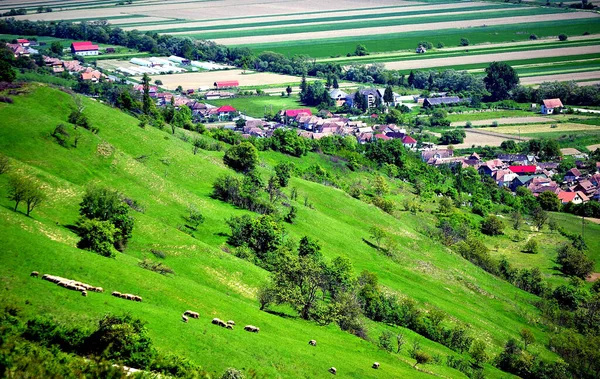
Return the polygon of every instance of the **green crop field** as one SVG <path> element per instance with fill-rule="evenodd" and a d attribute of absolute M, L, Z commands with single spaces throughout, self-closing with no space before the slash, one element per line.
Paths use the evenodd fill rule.
<path fill-rule="evenodd" d="M 65 122 L 73 101 L 69 94 L 34 83 L 14 98 L 14 104 L 0 104 L 0 151 L 10 157 L 13 168 L 42 182 L 47 198 L 29 217 L 14 211 L 6 196 L 7 175 L 0 175 L 0 249 L 1 303 L 19 306 L 24 318 L 43 313 L 61 320 L 90 326 L 105 312 L 128 312 L 147 321 L 150 334 L 160 350 L 182 354 L 216 374 L 231 366 L 261 377 L 323 377 L 330 366 L 337 366 L 338 374 L 347 377 L 418 377 L 431 375 L 458 378 L 464 375 L 443 365 L 429 364 L 416 371 L 405 349 L 400 355 L 384 352 L 372 343 L 343 332 L 333 325 L 324 327 L 298 319 L 288 308 L 278 307 L 286 316 L 259 311 L 255 290 L 269 277 L 265 271 L 226 252 L 224 248 L 229 230 L 224 221 L 230 216 L 250 213 L 210 198 L 212 181 L 229 170 L 222 163 L 223 152 L 201 151 L 194 156 L 191 145 L 167 132 L 152 128 L 140 129 L 136 119 L 99 103 L 84 98 L 85 111 L 94 126 L 101 128 L 97 136 L 82 129 L 78 147 L 67 149 L 56 144 L 49 135 L 57 124 Z M 436 222 L 429 211 L 417 213 L 399 212 L 393 217 L 339 190 L 293 177 L 290 185 L 309 198 L 314 208 L 292 201 L 299 209 L 298 222 L 287 226 L 287 237 L 296 240 L 307 234 L 321 242 L 326 260 L 339 256 L 349 257 L 356 273 L 366 269 L 375 272 L 388 290 L 415 299 L 421 308 L 438 308 L 451 315 L 451 322 L 465 322 L 473 336 L 485 340 L 490 354 L 496 354 L 510 336 L 517 338 L 520 328 L 531 328 L 539 342 L 529 348 L 547 359 L 557 359 L 545 346 L 549 336 L 532 322 L 540 312 L 530 304 L 535 297 L 490 275 L 419 232 L 422 223 Z M 85 189 L 93 183 L 109 186 L 144 205 L 145 213 L 135 213 L 134 235 L 126 252 L 112 259 L 75 248 L 77 238 L 69 228 L 77 219 L 78 204 Z M 260 175 L 269 176 L 275 163 L 291 160 L 301 168 L 316 163 L 348 179 L 368 180 L 368 173 L 341 171 L 331 160 L 312 153 L 300 159 L 271 152 L 262 152 Z M 109 293 L 91 293 L 88 298 L 27 275 L 33 270 L 73 278 L 104 287 Z M 394 261 L 367 245 L 370 225 L 383 225 L 400 245 L 400 261 Z M 456 354 L 409 331 L 369 322 L 367 328 L 374 341 L 384 328 L 404 332 L 409 341 L 419 339 L 424 350 L 442 356 Z M 167 277 L 137 267 L 139 260 L 150 255 L 150 249 L 165 251 L 164 262 L 176 273 Z M 178 230 L 189 204 L 195 204 L 207 218 L 193 237 Z M 210 325 L 212 317 L 237 320 L 238 325 L 254 324 L 262 328 L 259 334 L 246 333 L 239 329 L 231 331 Z M 550 249 L 538 257 L 511 256 L 522 267 L 551 262 L 554 252 Z M 145 299 L 143 303 L 128 302 L 108 295 L 114 290 L 139 294 Z M 183 324 L 179 317 L 186 308 L 200 312 L 200 319 Z M 485 242 L 517 249 L 507 236 Z M 487 364 L 485 377 L 498 378 L 508 376 Z M 557 234 L 547 235 L 548 245 L 556 245 L 565 240 Z M 543 267 L 545 275 L 556 282 L 554 269 Z M 307 346 L 308 339 L 319 340 L 317 351 Z M 380 362 L 383 368 L 376 372 L 369 367 L 374 360 Z M 437 207 L 435 201 L 424 202 L 425 210 Z M 410 191 L 402 190 L 396 197 L 413 197 Z M 392 182 L 394 188 L 403 189 L 405 184 Z"/>
<path fill-rule="evenodd" d="M 450 29 L 412 32 L 361 37 L 359 42 L 371 52 L 385 52 L 403 50 L 414 50 L 419 41 L 431 41 L 435 47 L 440 42 L 447 46 L 458 46 L 461 38 L 468 38 L 471 44 L 511 42 L 512 41 L 528 41 L 531 34 L 535 34 L 539 37 L 555 37 L 559 32 L 572 36 L 581 35 L 585 32 L 595 34 L 600 33 L 600 21 L 595 19 L 588 20 L 566 20 L 558 22 L 541 22 L 527 25 L 519 24 L 510 24 L 499 26 L 490 26 L 483 28 L 471 28 L 466 30 Z M 343 56 L 355 50 L 357 42 L 355 37 L 336 38 L 307 41 L 296 41 L 292 44 L 284 42 L 280 43 L 265 43 L 246 46 L 257 52 L 267 50 L 287 55 L 304 54 L 317 58 Z"/>

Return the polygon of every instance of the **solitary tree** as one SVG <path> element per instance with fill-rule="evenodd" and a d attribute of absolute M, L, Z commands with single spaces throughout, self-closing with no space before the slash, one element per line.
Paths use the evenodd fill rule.
<path fill-rule="evenodd" d="M 555 193 L 551 191 L 545 191 L 538 195 L 537 199 L 542 209 L 546 211 L 558 211 L 561 205 L 561 201 Z"/>
<path fill-rule="evenodd" d="M 526 350 L 528 346 L 529 345 L 535 342 L 535 337 L 533 333 L 530 329 L 523 328 L 520 332 L 520 335 L 523 341 L 525 348 Z"/>
<path fill-rule="evenodd" d="M 471 346 L 470 353 L 474 361 L 473 363 L 475 367 L 482 368 L 484 364 L 489 358 L 486 352 L 486 346 L 484 342 L 480 340 L 475 340 Z"/>
<path fill-rule="evenodd" d="M 416 362 L 414 366 L 412 367 L 416 367 L 419 364 L 424 364 L 428 363 L 431 359 L 431 356 L 428 354 L 422 351 L 417 351 L 415 354 L 415 358 Z"/>
<path fill-rule="evenodd" d="M 15 174 L 9 178 L 9 184 L 8 198 L 16 203 L 13 211 L 17 211 L 18 205 L 22 202 L 26 202 L 26 214 L 28 217 L 34 209 L 45 197 L 38 183 L 31 178 L 20 174 Z"/>
<path fill-rule="evenodd" d="M 250 142 L 244 142 L 233 146 L 226 151 L 223 160 L 226 165 L 237 171 L 244 172 L 248 172 L 252 170 L 257 166 L 259 158 L 257 149 Z"/>
<path fill-rule="evenodd" d="M 485 69 L 486 75 L 484 81 L 486 88 L 490 93 L 490 97 L 492 101 L 508 99 L 510 91 L 514 89 L 519 82 L 519 77 L 515 70 L 509 65 L 503 62 L 493 62 Z"/>
<path fill-rule="evenodd" d="M 393 91 L 391 86 L 387 86 L 385 90 L 383 99 L 386 104 L 386 105 L 390 106 L 389 105 L 394 102 L 394 100 Z"/>
<path fill-rule="evenodd" d="M 386 238 L 387 234 L 383 229 L 377 226 L 372 226 L 369 231 L 373 240 L 375 240 L 378 249 L 382 248 L 381 247 L 381 242 L 382 242 L 384 238 Z"/>
<path fill-rule="evenodd" d="M 533 209 L 532 216 L 533 222 L 536 227 L 538 231 L 544 226 L 548 219 L 548 213 L 541 208 L 539 206 Z"/>
<path fill-rule="evenodd" d="M 292 90 L 292 88 L 289 84 L 286 88 L 286 92 L 288 97 L 291 96 Z"/>
<path fill-rule="evenodd" d="M 497 217 L 493 215 L 489 215 L 481 224 L 481 232 L 487 235 L 494 236 L 503 234 L 504 225 L 502 221 Z"/>

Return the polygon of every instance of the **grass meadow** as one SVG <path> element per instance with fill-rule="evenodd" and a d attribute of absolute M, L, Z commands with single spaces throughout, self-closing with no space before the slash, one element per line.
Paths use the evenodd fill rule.
<path fill-rule="evenodd" d="M 218 176 L 231 171 L 222 164 L 223 152 L 201 151 L 194 156 L 191 144 L 167 132 L 152 128 L 140 129 L 136 119 L 92 100 L 84 99 L 85 110 L 94 126 L 101 128 L 97 136 L 82 129 L 78 147 L 67 149 L 56 144 L 49 135 L 57 124 L 65 122 L 72 105 L 71 95 L 42 85 L 31 85 L 10 104 L 0 104 L 0 151 L 10 157 L 13 169 L 32 176 L 42 183 L 48 199 L 28 217 L 13 210 L 6 196 L 7 175 L 0 175 L 0 275 L 2 282 L 0 301 L 18 306 L 26 317 L 44 313 L 63 321 L 90 325 L 106 312 L 127 312 L 148 321 L 148 328 L 159 349 L 184 355 L 216 374 L 232 366 L 260 377 L 323 377 L 330 366 L 335 366 L 342 377 L 465 377 L 457 371 L 435 363 L 414 368 L 406 347 L 400 355 L 383 352 L 373 343 L 340 331 L 335 325 L 321 327 L 298 319 L 288 308 L 276 308 L 282 315 L 259 311 L 255 295 L 258 287 L 267 280 L 269 273 L 228 253 L 224 247 L 229 231 L 225 221 L 229 216 L 249 213 L 210 198 L 212 183 Z M 556 356 L 544 347 L 549 337 L 533 322 L 540 316 L 531 303 L 536 298 L 485 272 L 419 232 L 424 224 L 436 222 L 431 210 L 437 207 L 435 199 L 423 202 L 424 210 L 415 215 L 399 210 L 392 216 L 337 189 L 292 177 L 291 186 L 297 188 L 300 200 L 306 195 L 314 208 L 305 207 L 302 201 L 289 201 L 298 207 L 297 223 L 286 226 L 288 238 L 299 240 L 304 234 L 319 240 L 326 260 L 343 255 L 351 260 L 356 274 L 365 269 L 375 272 L 388 291 L 413 298 L 423 310 L 438 308 L 449 314 L 448 324 L 466 323 L 472 335 L 487 342 L 489 355 L 496 355 L 510 336 L 516 338 L 523 327 L 531 328 L 539 342 L 529 350 L 551 360 Z M 128 250 L 111 260 L 76 248 L 77 238 L 69 228 L 78 218 L 78 204 L 86 188 L 94 183 L 112 187 L 145 206 L 145 213 L 134 213 L 136 224 Z M 273 152 L 262 152 L 260 172 L 263 177 L 271 174 L 273 165 L 286 160 L 303 167 L 317 163 L 341 177 L 369 182 L 369 172 L 351 172 L 329 158 L 313 153 L 300 159 Z M 44 281 L 28 278 L 32 270 L 78 279 L 106 289 L 108 293 L 93 293 L 87 298 Z M 383 226 L 399 245 L 399 258 L 394 260 L 378 252 L 367 243 L 370 225 Z M 366 327 L 373 342 L 384 328 L 403 333 L 411 344 L 417 338 L 426 352 L 443 357 L 454 353 L 407 330 L 368 322 Z M 166 252 L 164 263 L 174 270 L 176 275 L 164 276 L 137 267 L 140 259 L 151 256 L 150 249 Z M 207 220 L 191 236 L 179 230 L 189 204 L 197 205 Z M 239 325 L 252 324 L 262 328 L 259 334 L 244 333 L 239 327 L 232 332 L 209 324 L 213 317 L 235 320 Z M 129 302 L 109 296 L 113 290 L 138 294 L 144 298 L 144 303 Z M 415 197 L 406 184 L 392 181 L 394 198 Z M 179 317 L 186 308 L 200 312 L 200 318 L 184 325 Z M 488 364 L 484 375 L 491 378 L 508 377 Z M 537 264 L 538 257 L 515 257 L 523 266 Z M 511 247 L 509 238 L 485 241 L 492 247 L 499 243 Z M 317 350 L 307 345 L 309 338 L 320 341 Z M 369 367 L 375 360 L 382 364 L 377 372 Z M 552 235 L 551 243 L 561 243 L 563 237 Z M 551 259 L 554 252 L 549 250 L 544 259 Z M 555 274 L 545 268 L 549 279 Z"/>

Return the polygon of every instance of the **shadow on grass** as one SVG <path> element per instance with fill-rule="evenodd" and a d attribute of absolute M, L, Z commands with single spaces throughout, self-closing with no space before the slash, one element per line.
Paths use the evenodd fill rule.
<path fill-rule="evenodd" d="M 367 240 L 363 238 L 362 237 L 362 241 L 366 244 L 372 248 L 377 249 L 375 250 L 380 250 L 378 246 Z"/>
<path fill-rule="evenodd" d="M 299 318 L 297 316 L 293 316 L 285 313 L 271 310 L 265 309 L 267 310 L 263 310 L 267 313 L 278 316 L 284 318 L 291 319 L 295 319 Z"/>

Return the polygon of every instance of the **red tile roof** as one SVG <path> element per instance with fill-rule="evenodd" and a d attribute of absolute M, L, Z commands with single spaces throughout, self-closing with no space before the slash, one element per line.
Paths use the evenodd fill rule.
<path fill-rule="evenodd" d="M 74 51 L 83 51 L 98 50 L 98 45 L 94 45 L 89 41 L 85 41 L 83 42 L 73 42 L 71 46 Z"/>
<path fill-rule="evenodd" d="M 295 117 L 299 114 L 301 113 L 305 113 L 309 116 L 313 115 L 312 114 L 311 110 L 307 108 L 303 109 L 293 109 L 287 110 L 285 111 L 285 115 L 288 117 Z"/>
<path fill-rule="evenodd" d="M 402 138 L 403 145 L 404 144 L 415 144 L 418 142 L 415 139 L 410 136 L 406 136 Z"/>
<path fill-rule="evenodd" d="M 509 166 L 509 168 L 512 172 L 517 174 L 528 173 L 535 173 L 537 168 L 535 165 L 527 165 L 525 166 Z"/>
<path fill-rule="evenodd" d="M 389 140 L 392 139 L 384 134 L 376 134 L 375 137 L 377 139 L 385 140 Z"/>
<path fill-rule="evenodd" d="M 545 99 L 544 98 L 543 103 L 546 108 L 552 108 L 563 107 L 563 105 L 560 99 L 556 98 L 554 99 Z"/>
<path fill-rule="evenodd" d="M 220 113 L 225 112 L 236 112 L 236 109 L 233 107 L 229 105 L 225 105 L 220 107 L 216 110 Z"/>
<path fill-rule="evenodd" d="M 237 87 L 239 86 L 239 82 L 237 81 L 218 81 L 214 83 L 214 86 L 218 88 L 226 88 Z"/>
<path fill-rule="evenodd" d="M 581 201 L 587 202 L 589 199 L 585 194 L 579 191 L 575 192 L 573 192 L 561 191 L 561 192 L 557 194 L 558 198 L 560 199 L 562 203 L 566 203 L 571 202 L 575 199 L 576 196 L 578 196 L 583 200 Z"/>
<path fill-rule="evenodd" d="M 17 39 L 17 42 L 20 43 L 29 43 L 30 41 L 26 39 Z"/>
<path fill-rule="evenodd" d="M 571 176 L 580 177 L 582 175 L 580 171 L 576 168 L 572 168 L 564 175 L 567 176 Z"/>

